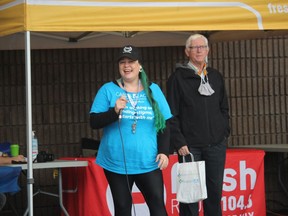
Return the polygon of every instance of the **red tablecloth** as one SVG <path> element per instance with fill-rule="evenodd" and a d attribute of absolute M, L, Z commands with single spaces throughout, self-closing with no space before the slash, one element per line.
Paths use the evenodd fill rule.
<path fill-rule="evenodd" d="M 227 150 L 227 154 L 224 178 L 222 202 L 223 215 L 231 215 L 235 216 L 246 215 L 265 215 L 266 210 L 264 176 L 264 158 L 265 152 L 261 150 L 238 150 Z M 89 163 L 88 167 L 82 168 L 67 168 L 63 169 L 63 188 L 64 192 L 63 197 L 64 201 L 64 205 L 71 216 L 111 216 L 114 210 L 111 193 L 103 172 L 102 168 L 95 164 L 95 158 L 64 158 L 72 160 L 85 160 Z M 165 194 L 166 206 L 169 216 L 178 215 L 178 203 L 176 199 L 176 186 L 175 179 L 177 155 L 170 155 L 170 162 L 168 168 L 163 171 L 164 176 Z M 149 215 L 147 206 L 138 188 L 134 186 L 132 191 L 134 203 L 136 208 L 137 216 L 145 216 Z"/>

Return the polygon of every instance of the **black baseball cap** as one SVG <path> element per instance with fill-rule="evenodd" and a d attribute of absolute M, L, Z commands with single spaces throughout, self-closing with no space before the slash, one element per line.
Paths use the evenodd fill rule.
<path fill-rule="evenodd" d="M 119 53 L 118 60 L 118 62 L 125 57 L 126 57 L 134 61 L 139 60 L 140 56 L 138 48 L 135 47 L 131 45 L 127 45 L 123 47 L 122 47 Z"/>

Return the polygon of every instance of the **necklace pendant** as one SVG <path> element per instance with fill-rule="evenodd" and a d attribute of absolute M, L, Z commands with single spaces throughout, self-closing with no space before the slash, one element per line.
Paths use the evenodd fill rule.
<path fill-rule="evenodd" d="M 132 130 L 132 133 L 135 134 L 136 132 L 136 128 L 137 124 L 135 123 L 134 122 L 131 126 Z"/>

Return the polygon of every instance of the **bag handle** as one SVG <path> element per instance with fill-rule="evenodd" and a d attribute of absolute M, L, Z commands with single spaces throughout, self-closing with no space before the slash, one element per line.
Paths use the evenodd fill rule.
<path fill-rule="evenodd" d="M 189 153 L 191 157 L 191 161 L 194 162 L 194 160 L 195 162 L 194 157 L 192 153 Z M 185 157 L 186 156 L 182 156 L 183 162 L 184 164 L 186 162 Z"/>

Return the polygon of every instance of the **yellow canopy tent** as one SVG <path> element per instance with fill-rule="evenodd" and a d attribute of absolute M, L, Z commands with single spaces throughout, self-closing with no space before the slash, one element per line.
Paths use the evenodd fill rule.
<path fill-rule="evenodd" d="M 205 1 L 184 1 L 178 2 L 169 0 L 163 1 L 145 0 L 147 1 L 107 0 L 103 1 L 89 0 L 18 0 L 2 0 L 0 4 L 0 35 L 4 35 L 22 31 L 42 31 L 46 32 L 53 31 L 173 31 L 210 30 L 256 30 L 287 29 L 288 23 L 288 5 L 286 0 L 278 1 L 274 3 L 270 1 L 260 0 L 244 0 L 235 2 L 231 1 L 217 1 L 213 0 Z"/>
<path fill-rule="evenodd" d="M 152 0 L 141 1 L 123 0 L 107 0 L 103 1 L 89 0 L 1 0 L 0 7 L 0 36 L 5 36 L 20 32 L 25 32 L 26 74 L 26 88 L 27 144 L 28 170 L 27 181 L 29 214 L 33 216 L 33 176 L 31 147 L 32 135 L 32 114 L 31 91 L 30 32 L 88 32 L 83 35 L 93 32 L 120 32 L 128 37 L 139 32 L 167 31 L 171 32 L 180 31 L 203 31 L 256 30 L 256 32 L 264 32 L 267 30 L 288 30 L 288 6 L 287 1 L 281 0 L 276 1 L 260 0 L 222 1 L 211 0 L 193 1 L 184 0 L 180 2 L 168 0 L 160 0 L 156 1 Z"/>
<path fill-rule="evenodd" d="M 168 0 L 155 2 L 151 0 L 144 1 L 110 0 L 106 1 L 84 0 L 2 0 L 0 4 L 0 36 L 4 36 L 0 41 L 0 49 L 24 49 L 23 45 L 18 42 L 23 41 L 22 34 L 14 34 L 12 38 L 6 36 L 19 32 L 31 31 L 34 37 L 32 46 L 39 48 L 55 48 L 91 47 L 91 43 L 96 47 L 105 47 L 112 46 L 111 41 L 119 45 L 127 36 L 136 45 L 142 45 L 146 42 L 147 46 L 159 45 L 178 45 L 184 41 L 192 31 L 204 31 L 210 42 L 222 40 L 253 38 L 287 34 L 288 14 L 287 2 L 283 1 L 274 2 L 259 0 L 246 0 L 234 2 L 230 1 L 183 1 L 179 2 Z M 63 43 L 57 41 L 80 42 L 81 44 Z M 53 44 L 48 44 L 51 40 Z M 90 43 L 86 42 L 89 38 Z"/>

